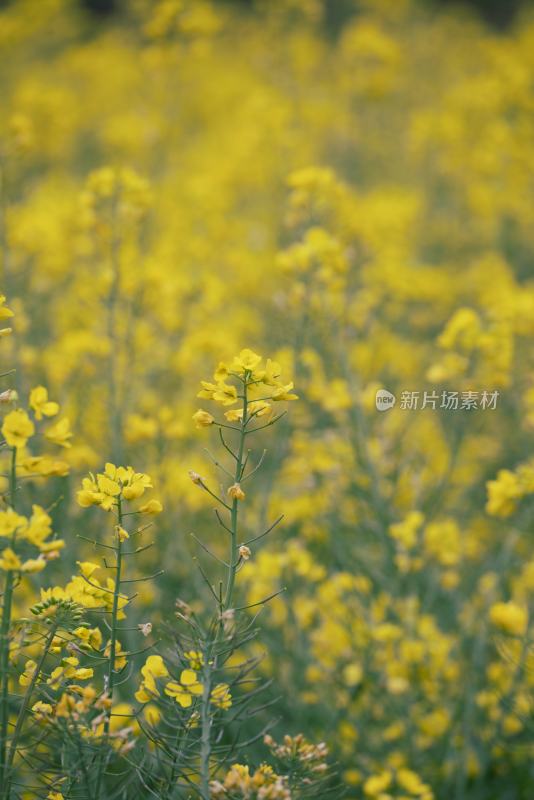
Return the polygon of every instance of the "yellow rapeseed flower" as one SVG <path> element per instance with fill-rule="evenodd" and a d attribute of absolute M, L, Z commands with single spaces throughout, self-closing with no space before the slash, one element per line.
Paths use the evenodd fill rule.
<path fill-rule="evenodd" d="M 1 431 L 8 445 L 11 447 L 21 448 L 25 446 L 28 440 L 35 433 L 35 428 L 26 411 L 22 409 L 15 409 L 7 414 L 4 420 Z"/>
<path fill-rule="evenodd" d="M 507 602 L 499 602 L 493 605 L 490 610 L 490 622 L 497 628 L 506 633 L 517 636 L 523 636 L 526 632 L 528 624 L 528 613 L 526 609 L 511 601 Z"/>
<path fill-rule="evenodd" d="M 29 398 L 29 404 L 35 413 L 35 417 L 37 420 L 41 420 L 43 416 L 50 417 L 55 416 L 59 411 L 59 404 L 48 400 L 48 390 L 43 386 L 40 385 L 31 390 Z"/>
<path fill-rule="evenodd" d="M 74 436 L 70 428 L 70 423 L 68 418 L 63 418 L 46 430 L 44 434 L 46 439 L 54 444 L 67 448 L 72 446 L 70 439 Z"/>
<path fill-rule="evenodd" d="M 213 416 L 209 412 L 199 409 L 192 417 L 195 422 L 197 428 L 208 427 L 213 424 L 215 420 Z"/>

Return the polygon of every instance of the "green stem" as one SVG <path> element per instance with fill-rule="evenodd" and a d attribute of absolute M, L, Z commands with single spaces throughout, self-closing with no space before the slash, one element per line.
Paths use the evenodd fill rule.
<path fill-rule="evenodd" d="M 3 159 L 0 159 L 0 254 L 2 257 L 2 267 L 1 276 L 4 292 L 8 293 L 8 255 L 6 229 L 6 193 L 5 189 L 6 181 Z"/>
<path fill-rule="evenodd" d="M 524 667 L 530 644 L 527 633 L 525 634 L 522 643 L 518 661 L 515 666 L 511 684 L 505 694 L 501 695 L 501 700 L 500 709 L 501 713 L 491 737 L 486 743 L 485 764 L 484 761 L 475 782 L 475 788 L 480 789 L 485 778 L 487 777 L 492 757 L 491 755 L 495 746 L 499 744 L 504 733 L 504 722 L 505 710 L 511 708 L 512 715 L 514 708 L 513 703 L 515 695 L 520 683 L 522 671 Z"/>
<path fill-rule="evenodd" d="M 111 215 L 112 221 L 112 237 L 110 255 L 110 263 L 112 275 L 112 280 L 107 300 L 107 309 L 108 313 L 107 322 L 110 351 L 109 376 L 110 402 L 111 460 L 117 464 L 122 463 L 123 435 L 122 437 L 123 428 L 122 411 L 120 399 L 119 372 L 119 365 L 117 355 L 117 349 L 119 345 L 119 333 L 117 325 L 121 288 L 120 251 L 121 242 L 118 232 L 117 209 L 117 198 L 115 198 L 112 205 Z"/>
<path fill-rule="evenodd" d="M 117 621 L 119 606 L 121 578 L 122 560 L 122 540 L 118 537 L 116 552 L 116 569 L 112 611 L 111 624 L 110 657 L 109 657 L 107 683 L 108 687 L 109 700 L 112 700 L 114 684 L 115 660 L 117 641 Z M 118 502 L 118 526 L 122 527 L 123 518 L 121 504 L 121 500 L 119 497 Z M 107 731 L 109 731 L 109 720 L 110 714 L 106 721 Z"/>
<path fill-rule="evenodd" d="M 1 686 L 0 740 L 0 797 L 5 798 L 4 792 L 9 712 L 9 677 L 8 673 L 9 659 L 10 626 L 14 576 L 10 570 L 6 575 L 2 621 L 0 632 L 0 660 Z"/>
<path fill-rule="evenodd" d="M 122 543 L 120 537 L 118 537 L 116 552 L 116 565 L 114 590 L 111 620 L 111 630 L 110 647 L 107 676 L 107 692 L 110 703 L 110 707 L 106 712 L 104 724 L 104 738 L 106 742 L 109 736 L 113 694 L 115 670 L 115 661 L 117 641 L 117 621 L 119 606 L 121 580 L 122 558 Z M 99 799 L 100 789 L 106 757 L 105 753 L 103 750 L 99 763 L 97 776 L 95 797 Z M 118 526 L 122 527 L 123 518 L 121 497 L 119 496 L 117 501 L 118 505 L 117 509 L 118 513 Z"/>
<path fill-rule="evenodd" d="M 224 601 L 224 610 L 227 610 L 230 606 L 234 589 L 238 558 L 238 542 L 237 538 L 238 528 L 238 506 L 240 501 L 234 498 L 232 503 L 230 528 L 231 530 L 231 548 L 228 571 L 228 577 L 226 591 Z M 235 476 L 234 479 L 235 483 L 240 483 L 243 473 L 243 460 L 246 431 L 248 403 L 247 398 L 247 383 L 245 378 L 243 402 L 243 412 L 240 429 L 240 435 L 236 460 Z"/>
<path fill-rule="evenodd" d="M 12 450 L 10 466 L 9 492 L 11 509 L 12 508 L 14 512 L 16 509 L 16 483 L 17 479 L 16 468 L 16 464 L 17 448 L 13 446 Z"/>
<path fill-rule="evenodd" d="M 9 718 L 9 652 L 12 605 L 15 575 L 12 570 L 6 572 L 0 632 L 0 678 L 1 688 L 0 711 L 0 797 L 5 798 L 6 761 Z M 12 452 L 9 481 L 9 492 L 11 507 L 15 511 L 16 479 L 16 456 L 17 450 L 14 446 Z M 15 544 L 16 530 L 12 537 L 12 544 Z"/>
<path fill-rule="evenodd" d="M 174 743 L 174 753 L 169 778 L 167 782 L 165 790 L 161 800 L 168 800 L 172 797 L 174 784 L 178 776 L 178 766 L 181 760 L 181 757 L 187 744 L 189 733 L 189 727 L 185 733 L 182 744 L 180 741 L 183 733 L 183 728 L 181 724 L 177 727 L 177 731 Z"/>
<path fill-rule="evenodd" d="M 209 800 L 210 794 L 209 784 L 210 774 L 211 744 L 211 726 L 210 703 L 212 683 L 212 675 L 216 659 L 213 654 L 217 646 L 222 624 L 222 620 L 217 627 L 217 631 L 214 639 L 204 655 L 203 687 L 201 718 L 201 744 L 200 763 L 201 793 L 203 800 Z M 225 594 L 219 613 L 227 610 L 231 607 L 238 562 L 238 505 L 240 501 L 234 497 L 230 512 L 231 517 L 230 530 L 231 540 L 227 582 Z M 243 476 L 244 466 L 244 447 L 247 433 L 248 411 L 247 388 L 248 374 L 245 374 L 243 405 L 243 413 L 239 430 L 239 438 L 234 477 L 234 483 L 240 483 Z"/>
<path fill-rule="evenodd" d="M 210 707 L 211 685 L 212 670 L 208 658 L 205 657 L 205 661 L 203 675 L 203 689 L 201 713 L 201 744 L 200 763 L 201 793 L 203 800 L 209 800 L 210 794 L 209 782 L 210 776 L 211 740 L 211 724 Z"/>
<path fill-rule="evenodd" d="M 82 735 L 79 730 L 79 727 L 76 720 L 74 720 L 74 724 L 76 740 L 76 745 L 78 753 L 79 763 L 81 767 L 86 787 L 88 800 L 92 800 L 90 781 L 86 762 L 82 746 Z"/>
<path fill-rule="evenodd" d="M 11 792 L 12 768 L 18 745 L 29 705 L 33 692 L 41 674 L 54 637 L 57 631 L 57 623 L 52 626 L 49 632 L 46 639 L 42 654 L 38 662 L 24 696 L 21 708 L 20 708 L 13 736 L 10 745 L 7 759 L 5 776 L 6 782 L 5 799 L 9 800 Z"/>
<path fill-rule="evenodd" d="M 61 762 L 64 766 L 64 773 L 68 776 L 67 781 L 62 788 L 62 794 L 66 797 L 71 797 L 71 792 L 78 784 L 77 767 L 80 765 L 85 785 L 86 795 L 85 800 L 93 800 L 93 796 L 91 790 L 91 782 L 85 757 L 82 745 L 84 738 L 77 721 L 74 716 L 70 716 L 67 727 L 60 729 L 61 731 L 63 746 L 68 741 L 75 741 L 78 761 L 73 760 L 71 765 L 70 753 L 61 756 Z M 70 725 L 74 730 L 74 737 L 71 736 Z"/>

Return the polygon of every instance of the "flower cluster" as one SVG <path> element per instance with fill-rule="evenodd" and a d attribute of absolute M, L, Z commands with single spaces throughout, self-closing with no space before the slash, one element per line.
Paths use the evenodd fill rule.
<path fill-rule="evenodd" d="M 280 743 L 276 742 L 269 734 L 264 737 L 264 743 L 270 750 L 273 756 L 279 760 L 285 762 L 294 762 L 298 763 L 299 767 L 304 768 L 310 775 L 314 774 L 321 774 L 327 771 L 327 765 L 326 761 L 328 754 L 328 748 L 325 743 L 315 744 L 308 742 L 301 733 L 293 737 L 286 735 Z"/>
<path fill-rule="evenodd" d="M 243 406 L 225 412 L 224 416 L 230 422 L 242 421 L 244 413 L 250 418 L 272 414 L 272 402 L 297 400 L 298 396 L 293 391 L 293 382 L 285 384 L 281 379 L 281 368 L 278 363 L 268 358 L 264 364 L 261 356 L 249 349 L 245 349 L 228 364 L 220 362 L 213 376 L 213 382 L 201 381 L 202 389 L 198 394 L 199 398 L 211 400 L 224 407 L 233 405 L 244 399 L 243 387 L 247 387 L 247 409 Z M 198 428 L 206 427 L 214 423 L 215 419 L 209 412 L 199 409 L 193 417 Z"/>
<path fill-rule="evenodd" d="M 215 800 L 291 800 L 291 794 L 285 777 L 277 775 L 269 765 L 261 765 L 252 775 L 248 766 L 236 764 L 228 771 L 222 782 L 218 780 L 212 781 L 210 785 L 210 796 Z"/>
<path fill-rule="evenodd" d="M 161 655 L 150 655 L 141 669 L 142 681 L 135 695 L 138 702 L 146 704 L 161 696 L 157 682 L 158 678 L 162 680 L 164 694 L 173 699 L 182 708 L 190 708 L 196 698 L 202 696 L 204 688 L 198 671 L 203 664 L 201 654 L 193 651 L 189 656 L 189 667 L 181 670 L 179 678 L 173 679 Z M 225 710 L 229 709 L 232 704 L 228 684 L 218 684 L 210 692 L 210 702 L 218 708 Z"/>
<path fill-rule="evenodd" d="M 0 539 L 6 539 L 9 543 L 0 553 L 0 569 L 24 573 L 36 573 L 44 569 L 48 561 L 58 558 L 65 544 L 64 540 L 56 537 L 52 530 L 52 519 L 41 506 L 34 505 L 32 509 L 32 515 L 28 518 L 15 512 L 11 507 L 0 511 Z M 37 548 L 37 554 L 27 558 L 28 550 Z"/>
<path fill-rule="evenodd" d="M 488 497 L 486 509 L 489 514 L 501 517 L 507 517 L 514 513 L 520 500 L 524 497 L 534 493 L 534 462 L 528 461 L 519 465 L 515 471 L 504 469 L 498 471 L 496 479 L 487 482 Z"/>
<path fill-rule="evenodd" d="M 0 294 L 0 321 L 12 318 L 14 314 L 12 310 L 6 305 L 6 298 L 4 294 Z M 8 336 L 13 332 L 11 327 L 0 328 L 0 338 Z"/>
<path fill-rule="evenodd" d="M 15 408 L 4 417 L 1 431 L 8 446 L 14 448 L 25 448 L 28 441 L 35 433 L 35 425 L 27 411 L 21 408 Z M 38 386 L 31 390 L 29 397 L 29 407 L 33 412 L 35 421 L 41 421 L 45 417 L 53 417 L 59 413 L 59 404 L 48 400 L 48 392 L 44 386 Z M 54 444 L 67 448 L 71 447 L 70 439 L 73 435 L 70 429 L 70 421 L 65 417 L 47 428 L 44 432 L 45 439 Z M 17 399 L 16 393 L 12 399 L 14 403 Z"/>
<path fill-rule="evenodd" d="M 182 669 L 179 680 L 172 679 L 162 657 L 158 655 L 150 655 L 141 669 L 143 679 L 139 688 L 135 695 L 136 699 L 141 703 L 147 703 L 160 695 L 156 679 L 167 679 L 164 688 L 165 694 L 174 699 L 183 708 L 189 708 L 192 704 L 194 697 L 203 694 L 203 685 L 198 679 L 198 674 L 192 669 Z"/>
<path fill-rule="evenodd" d="M 508 634 L 523 638 L 528 628 L 528 611 L 523 607 L 511 601 L 495 603 L 490 609 L 490 620 L 496 629 Z"/>
<path fill-rule="evenodd" d="M 78 491 L 77 498 L 79 505 L 83 507 L 98 506 L 104 510 L 109 512 L 117 509 L 122 500 L 131 501 L 139 499 L 144 495 L 146 490 L 153 488 L 151 478 L 143 473 L 136 473 L 132 467 L 117 467 L 110 463 L 106 463 L 104 472 L 84 478 L 82 482 L 82 489 Z M 145 514 L 159 514 L 163 508 L 161 503 L 155 499 L 151 499 L 139 507 L 136 513 Z M 119 531 L 119 536 L 124 534 Z"/>
<path fill-rule="evenodd" d="M 2 405 L 6 408 L 12 407 L 4 416 L 1 428 L 5 443 L 16 454 L 15 465 L 20 474 L 35 478 L 67 475 L 69 471 L 68 463 L 49 455 L 34 455 L 27 452 L 28 441 L 39 432 L 47 442 L 67 449 L 71 447 L 72 434 L 68 417 L 63 417 L 41 430 L 41 423 L 45 420 L 58 415 L 60 408 L 58 402 L 48 400 L 48 390 L 43 386 L 37 386 L 29 392 L 28 410 L 18 406 L 18 392 L 9 389 L 1 395 Z"/>
<path fill-rule="evenodd" d="M 366 797 L 387 800 L 411 798 L 418 798 L 422 800 L 434 800 L 434 795 L 429 786 L 423 782 L 417 773 L 407 768 L 400 768 L 395 771 L 387 770 L 378 774 L 370 776 L 365 782 L 363 788 Z"/>
<path fill-rule="evenodd" d="M 109 577 L 102 584 L 95 573 L 102 567 L 92 562 L 79 562 L 80 574 L 74 576 L 62 586 L 55 586 L 47 589 L 41 588 L 41 604 L 56 605 L 66 601 L 72 601 L 87 609 L 101 610 L 111 612 L 114 602 L 113 591 L 115 587 L 113 579 Z M 125 609 L 128 603 L 128 598 L 123 594 L 119 594 L 117 602 L 117 615 L 120 620 L 125 618 Z"/>

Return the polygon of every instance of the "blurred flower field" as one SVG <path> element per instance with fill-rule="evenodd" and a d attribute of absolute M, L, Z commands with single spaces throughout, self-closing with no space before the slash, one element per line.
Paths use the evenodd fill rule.
<path fill-rule="evenodd" d="M 534 795 L 534 503 L 534 14 L 524 12 L 507 31 L 495 32 L 459 5 L 447 10 L 419 0 L 353 0 L 339 32 L 327 31 L 319 0 L 259 0 L 249 5 L 199 0 L 130 0 L 115 17 L 94 19 L 72 0 L 13 0 L 0 6 L 2 113 L 0 121 L 1 435 L 0 800 L 143 798 L 170 800 L 342 800 L 531 800 Z"/>

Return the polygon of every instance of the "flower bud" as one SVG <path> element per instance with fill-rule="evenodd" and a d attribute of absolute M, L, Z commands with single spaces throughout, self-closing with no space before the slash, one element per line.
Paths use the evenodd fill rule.
<path fill-rule="evenodd" d="M 175 602 L 176 612 L 177 616 L 188 619 L 192 616 L 192 610 L 189 604 L 182 600 L 183 599 L 178 598 Z"/>
<path fill-rule="evenodd" d="M 118 525 L 117 524 L 116 529 L 117 536 L 120 542 L 123 542 L 130 537 L 128 533 L 122 526 Z"/>
<path fill-rule="evenodd" d="M 208 412 L 200 408 L 193 416 L 192 418 L 195 422 L 197 428 L 207 427 L 213 424 L 215 420 L 213 416 Z"/>
<path fill-rule="evenodd" d="M 144 504 L 138 509 L 139 513 L 155 515 L 161 513 L 163 509 L 161 502 L 155 499 L 151 499 L 151 500 Z"/>
<path fill-rule="evenodd" d="M 0 393 L 0 404 L 7 404 L 16 402 L 18 399 L 18 394 L 16 390 L 12 389 L 8 389 Z"/>
<path fill-rule="evenodd" d="M 239 483 L 235 483 L 229 487 L 228 491 L 228 495 L 233 499 L 238 500 L 245 500 L 245 494 L 241 487 Z"/>
<path fill-rule="evenodd" d="M 189 471 L 189 476 L 191 480 L 195 485 L 202 486 L 204 485 L 204 479 L 196 472 L 192 470 Z"/>
<path fill-rule="evenodd" d="M 245 561 L 249 559 L 251 555 L 251 551 L 249 547 L 245 545 L 241 545 L 239 548 L 239 557 Z"/>

